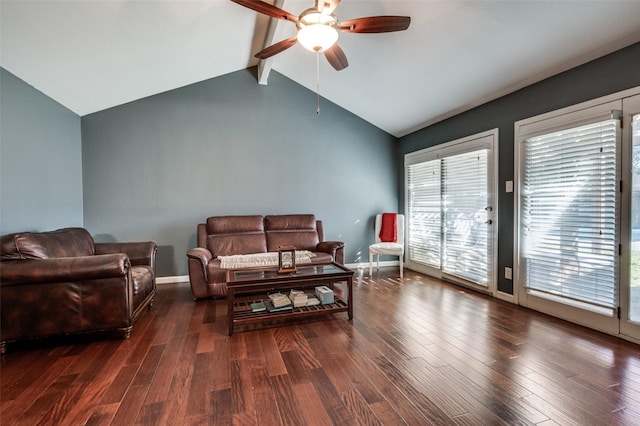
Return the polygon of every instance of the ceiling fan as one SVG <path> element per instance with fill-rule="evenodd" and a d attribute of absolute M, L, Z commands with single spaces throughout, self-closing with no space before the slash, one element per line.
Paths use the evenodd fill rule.
<path fill-rule="evenodd" d="M 236 3 L 274 18 L 290 21 L 296 24 L 298 31 L 296 35 L 267 47 L 254 56 L 260 59 L 266 59 L 291 47 L 298 41 L 302 46 L 311 51 L 324 54 L 330 64 L 338 71 L 348 67 L 346 55 L 336 42 L 338 38 L 338 31 L 353 33 L 379 33 L 401 31 L 405 30 L 409 27 L 411 18 L 404 16 L 378 16 L 358 18 L 340 22 L 333 13 L 341 0 L 316 0 L 316 6 L 303 11 L 298 17 L 282 9 L 260 0 L 230 0 Z"/>

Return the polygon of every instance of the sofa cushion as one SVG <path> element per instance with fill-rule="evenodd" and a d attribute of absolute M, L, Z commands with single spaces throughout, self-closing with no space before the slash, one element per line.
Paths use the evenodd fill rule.
<path fill-rule="evenodd" d="M 54 231 L 46 232 L 30 232 L 13 234 L 13 244 L 15 248 L 10 250 L 5 258 L 5 249 L 9 248 L 11 244 L 5 244 L 4 238 L 2 242 L 2 259 L 15 258 L 16 251 L 19 259 L 42 259 L 64 257 L 91 256 L 95 254 L 94 241 L 92 237 L 86 229 L 82 228 L 65 228 Z"/>
<path fill-rule="evenodd" d="M 314 214 L 293 214 L 291 215 L 268 215 L 264 217 L 265 229 L 267 231 L 279 231 L 302 230 L 316 231 L 316 219 Z"/>
<path fill-rule="evenodd" d="M 265 229 L 267 236 L 267 251 L 277 251 L 279 247 L 292 245 L 299 250 L 307 250 L 314 251 L 320 241 L 317 232 L 315 215 L 311 214 L 295 214 L 291 215 L 269 215 L 264 217 Z"/>
<path fill-rule="evenodd" d="M 229 234 L 264 232 L 263 221 L 263 217 L 260 215 L 251 215 L 249 216 L 223 216 L 209 217 L 207 220 L 207 234 Z"/>
<path fill-rule="evenodd" d="M 264 232 L 257 232 L 255 233 L 250 233 L 230 235 L 209 235 L 207 238 L 207 248 L 214 257 L 242 254 L 263 253 L 267 251 L 267 246 Z"/>
<path fill-rule="evenodd" d="M 278 251 L 279 247 L 292 246 L 297 250 L 304 250 L 315 251 L 319 242 L 318 236 L 315 231 L 303 230 L 292 230 L 288 231 L 273 231 L 267 232 L 267 251 Z"/>

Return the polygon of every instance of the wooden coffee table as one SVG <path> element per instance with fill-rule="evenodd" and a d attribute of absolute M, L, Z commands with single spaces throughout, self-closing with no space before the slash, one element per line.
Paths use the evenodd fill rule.
<path fill-rule="evenodd" d="M 342 265 L 335 263 L 327 264 L 298 266 L 295 272 L 281 274 L 277 272 L 277 267 L 228 270 L 227 275 L 228 326 L 230 337 L 233 333 L 234 325 L 258 323 L 283 319 L 325 315 L 340 312 L 347 312 L 349 320 L 353 320 L 353 301 L 352 282 L 354 272 Z M 325 285 L 333 289 L 334 285 L 339 283 L 346 283 L 346 294 L 341 297 L 334 291 L 334 303 L 321 305 L 299 307 L 283 312 L 251 312 L 251 303 L 267 299 L 269 293 L 279 291 L 287 294 L 291 289 L 302 290 L 312 293 L 314 287 Z"/>

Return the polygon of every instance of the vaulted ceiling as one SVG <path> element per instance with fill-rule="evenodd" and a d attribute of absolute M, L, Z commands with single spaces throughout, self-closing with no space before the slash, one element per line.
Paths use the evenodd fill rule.
<path fill-rule="evenodd" d="M 342 0 L 335 13 L 339 20 L 378 15 L 405 15 L 413 18 L 408 31 L 380 34 L 341 33 L 338 42 L 349 59 L 349 67 L 337 72 L 321 57 L 319 79 L 321 95 L 378 127 L 398 137 L 588 61 L 640 41 L 640 1 L 566 1 L 516 0 L 506 1 L 410 0 Z M 270 18 L 227 0 L 45 0 L 39 1 L 1 0 L 0 66 L 81 116 L 259 64 L 253 55 L 268 44 L 295 35 L 295 24 L 273 18 L 273 37 L 267 37 Z M 265 65 L 315 92 L 317 86 L 316 55 L 297 45 L 271 58 Z M 296 15 L 314 4 L 314 0 L 278 0 L 278 6 Z M 315 113 L 315 105 L 308 105 L 310 115 Z"/>

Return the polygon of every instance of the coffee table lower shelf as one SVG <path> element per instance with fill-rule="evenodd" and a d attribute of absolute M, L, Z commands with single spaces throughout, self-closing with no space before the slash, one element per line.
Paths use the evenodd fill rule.
<path fill-rule="evenodd" d="M 266 311 L 256 312 L 252 312 L 250 307 L 251 303 L 260 301 L 260 299 L 247 301 L 235 302 L 233 306 L 233 321 L 234 325 L 262 323 L 264 322 L 306 317 L 315 316 L 319 316 L 342 312 L 348 312 L 349 308 L 348 303 L 335 296 L 334 303 L 300 307 L 296 307 L 292 309 L 278 312 L 270 312 Z"/>
<path fill-rule="evenodd" d="M 274 267 L 227 270 L 227 309 L 229 332 L 230 337 L 233 333 L 235 325 L 250 324 L 272 321 L 327 315 L 342 312 L 348 312 L 349 321 L 353 319 L 353 295 L 352 288 L 354 272 L 343 265 L 334 262 L 326 264 L 311 264 L 298 267 L 295 271 L 287 273 L 280 273 Z M 334 302 L 329 304 L 301 307 L 279 312 L 252 312 L 250 305 L 254 302 L 268 299 L 268 295 L 274 292 L 286 292 L 292 289 L 311 291 L 318 286 L 326 286 L 338 292 L 334 292 Z"/>

